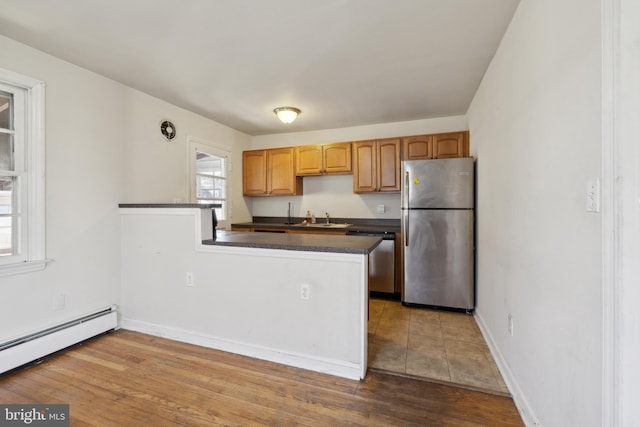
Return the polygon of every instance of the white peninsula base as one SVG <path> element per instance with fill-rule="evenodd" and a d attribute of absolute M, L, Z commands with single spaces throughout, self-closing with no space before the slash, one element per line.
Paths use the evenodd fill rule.
<path fill-rule="evenodd" d="M 367 367 L 368 255 L 361 254 L 203 245 L 201 240 L 211 238 L 210 210 L 195 208 L 121 208 L 121 324 L 123 328 L 352 379 L 364 379 Z"/>

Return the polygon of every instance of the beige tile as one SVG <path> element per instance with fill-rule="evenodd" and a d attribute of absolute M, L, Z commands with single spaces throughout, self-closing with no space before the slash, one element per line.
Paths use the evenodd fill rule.
<path fill-rule="evenodd" d="M 447 359 L 449 363 L 449 371 L 452 382 L 483 388 L 490 390 L 499 390 L 498 383 L 494 373 L 490 366 L 486 363 L 480 360 L 473 358 L 466 358 L 452 357 L 448 355 Z"/>
<path fill-rule="evenodd" d="M 466 314 L 402 306 L 400 302 L 385 300 L 371 300 L 369 326 L 369 366 L 375 368 L 413 375 L 501 392 L 508 393 L 507 388 L 473 317 Z"/>
<path fill-rule="evenodd" d="M 444 381 L 450 381 L 449 369 L 443 340 L 441 336 L 417 335 L 410 333 L 408 343 L 406 373 L 410 374 Z"/>
<path fill-rule="evenodd" d="M 440 323 L 437 317 L 431 317 L 412 314 L 410 322 L 409 335 L 420 335 L 436 337 L 442 338 L 443 335 Z"/>
<path fill-rule="evenodd" d="M 488 347 L 485 355 L 491 366 L 498 385 L 498 391 L 506 393 L 510 393 L 494 359 Z"/>
<path fill-rule="evenodd" d="M 402 306 L 399 302 L 393 301 L 388 301 L 385 305 L 381 316 L 381 320 L 385 321 L 404 320 L 409 321 L 411 316 L 411 310 Z"/>
<path fill-rule="evenodd" d="M 385 301 L 376 299 L 369 299 L 369 315 L 370 319 L 373 318 L 379 318 L 381 315 L 384 308 Z"/>
<path fill-rule="evenodd" d="M 486 344 L 482 345 L 463 341 L 445 341 L 445 345 L 450 374 L 452 382 L 493 390 L 501 391 L 500 389 L 494 368 L 495 363 L 492 358 L 488 357 Z"/>
<path fill-rule="evenodd" d="M 473 328 L 469 327 L 458 327 L 448 326 L 442 325 L 441 328 L 443 336 L 445 340 L 458 341 L 463 341 L 478 345 L 484 348 L 486 345 L 484 339 L 478 330 L 474 330 Z"/>
<path fill-rule="evenodd" d="M 442 325 L 444 327 L 467 328 L 473 330 L 477 330 L 477 327 L 475 321 L 472 316 L 467 314 L 461 313 L 441 311 L 438 313 Z"/>
<path fill-rule="evenodd" d="M 487 360 L 488 346 L 483 342 L 472 342 L 464 340 L 455 340 L 449 339 L 445 333 L 443 336 L 445 348 L 447 353 L 447 357 L 452 357 Z"/>
<path fill-rule="evenodd" d="M 376 336 L 374 341 L 369 344 L 369 366 L 375 368 L 383 369 L 395 372 L 404 373 L 406 368 L 406 359 L 407 349 L 406 344 L 403 344 L 391 339 L 386 339 Z"/>
<path fill-rule="evenodd" d="M 407 346 L 409 331 L 409 322 L 396 321 L 390 324 L 381 322 L 381 323 L 376 330 L 374 337 L 374 341 L 381 340 L 391 340 L 406 347 Z"/>

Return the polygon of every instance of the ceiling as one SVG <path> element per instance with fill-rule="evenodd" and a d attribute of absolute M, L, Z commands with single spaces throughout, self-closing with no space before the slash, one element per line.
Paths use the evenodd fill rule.
<path fill-rule="evenodd" d="M 0 33 L 8 37 L 251 135 L 293 132 L 422 119 L 465 114 L 518 4 L 518 0 L 145 0 L 0 0 Z M 300 108 L 303 112 L 293 124 L 285 125 L 277 120 L 272 110 L 284 104 Z"/>

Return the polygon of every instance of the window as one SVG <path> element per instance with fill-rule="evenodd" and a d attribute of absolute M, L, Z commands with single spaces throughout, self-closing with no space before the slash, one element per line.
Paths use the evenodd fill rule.
<path fill-rule="evenodd" d="M 191 137 L 189 139 L 191 171 L 191 202 L 206 204 L 213 203 L 219 203 L 221 207 L 215 209 L 220 228 L 226 228 L 230 223 L 231 201 L 230 194 L 228 190 L 231 186 L 229 173 L 230 167 L 230 153 L 224 150 L 198 141 Z"/>
<path fill-rule="evenodd" d="M 38 270 L 45 267 L 44 250 L 44 136 L 43 131 L 44 109 L 44 83 L 4 70 L 0 68 L 0 276 Z"/>

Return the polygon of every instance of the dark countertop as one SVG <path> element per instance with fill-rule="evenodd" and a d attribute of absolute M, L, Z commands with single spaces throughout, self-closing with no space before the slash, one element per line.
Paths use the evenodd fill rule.
<path fill-rule="evenodd" d="M 215 204 L 184 203 L 122 203 L 117 206 L 120 208 L 199 208 L 203 209 L 220 208 L 223 206 L 217 203 Z"/>
<path fill-rule="evenodd" d="M 386 219 L 369 219 L 347 218 L 332 218 L 331 222 L 337 224 L 351 224 L 345 228 L 336 228 L 308 227 L 309 229 L 330 231 L 342 230 L 364 232 L 400 232 L 400 220 Z M 294 224 L 286 224 L 288 218 L 274 217 L 254 217 L 252 222 L 238 223 L 232 224 L 232 227 L 242 228 L 283 229 L 306 229 L 307 227 L 299 225 L 304 218 L 293 218 Z M 324 219 L 320 218 L 317 223 L 322 223 Z"/>
<path fill-rule="evenodd" d="M 327 235 L 317 234 L 263 233 L 257 232 L 253 233 L 225 231 L 218 230 L 216 239 L 203 240 L 203 244 L 207 245 L 273 249 L 279 249 L 297 251 L 328 252 L 334 253 L 367 254 L 377 247 L 382 240 L 380 237 L 364 236 Z"/>

